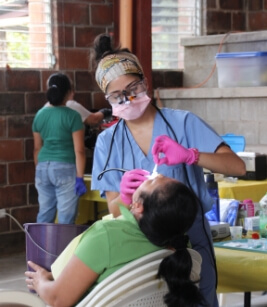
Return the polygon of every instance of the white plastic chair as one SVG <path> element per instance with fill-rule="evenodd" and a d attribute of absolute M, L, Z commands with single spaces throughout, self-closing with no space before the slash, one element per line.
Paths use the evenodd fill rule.
<path fill-rule="evenodd" d="M 167 306 L 163 302 L 163 296 L 167 293 L 168 289 L 167 284 L 163 281 L 157 280 L 153 280 L 146 283 L 129 291 L 118 298 L 113 300 L 106 306 L 111 307 L 158 307 Z"/>
<path fill-rule="evenodd" d="M 115 299 L 118 305 L 121 296 L 125 300 L 128 295 L 136 288 L 137 293 L 141 289 L 146 288 L 145 285 L 150 286 L 150 282 L 155 282 L 154 288 L 148 287 L 147 290 L 156 289 L 156 293 L 148 292 L 144 291 L 145 296 L 151 297 L 156 295 L 161 297 L 160 304 L 154 305 L 130 305 L 133 306 L 147 306 L 160 307 L 165 306 L 163 302 L 163 296 L 167 290 L 165 286 L 163 287 L 164 282 L 155 279 L 158 271 L 158 267 L 161 260 L 172 253 L 174 251 L 164 249 L 149 254 L 127 264 L 117 271 L 108 277 L 92 290 L 76 307 L 87 307 L 118 306 L 116 305 L 111 305 Z M 141 298 L 140 294 L 139 294 L 133 296 L 135 301 L 137 297 Z M 128 306 L 127 304 L 122 306 Z"/>
<path fill-rule="evenodd" d="M 156 277 L 158 271 L 158 267 L 160 260 L 158 260 L 157 267 L 148 272 L 143 274 L 139 274 L 142 270 L 147 264 L 138 268 L 138 273 L 135 277 L 134 270 L 129 272 L 114 281 L 108 286 L 97 294 L 95 296 L 86 307 L 91 307 L 95 306 L 100 307 L 104 307 L 108 306 L 114 299 L 117 300 L 123 295 L 123 296 L 133 289 L 141 287 L 147 283 L 155 280 L 160 284 L 159 280 L 156 280 Z M 161 300 L 161 305 L 158 306 L 163 306 L 163 300 Z"/>
<path fill-rule="evenodd" d="M 32 293 L 24 291 L 0 289 L 0 306 L 7 306 L 8 303 L 11 307 L 12 305 L 10 304 L 16 304 L 17 307 L 21 306 L 26 307 L 24 306 L 37 307 L 44 307 L 46 306 L 44 302 L 36 295 Z"/>

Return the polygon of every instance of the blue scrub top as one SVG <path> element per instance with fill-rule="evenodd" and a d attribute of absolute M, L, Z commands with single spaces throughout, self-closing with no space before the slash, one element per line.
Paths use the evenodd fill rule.
<path fill-rule="evenodd" d="M 188 111 L 164 108 L 160 110 L 176 134 L 174 135 L 169 126 L 165 122 L 159 112 L 156 113 L 153 130 L 153 134 L 148 155 L 144 154 L 135 141 L 131 133 L 122 120 L 117 127 L 107 168 L 123 168 L 129 170 L 139 168 L 152 172 L 154 165 L 153 157 L 151 151 L 155 138 L 160 135 L 167 135 L 175 140 L 177 138 L 178 143 L 187 148 L 196 148 L 201 152 L 215 152 L 219 145 L 223 143 L 223 139 L 206 123 L 200 118 L 194 114 Z M 114 191 L 119 192 L 120 181 L 123 173 L 118 171 L 111 171 L 104 174 L 101 180 L 97 180 L 98 174 L 102 172 L 107 159 L 111 143 L 112 136 L 115 126 L 112 126 L 101 133 L 98 137 L 95 148 L 92 176 L 92 190 L 100 190 L 101 196 L 105 198 L 104 191 Z M 207 191 L 204 179 L 203 169 L 196 165 L 190 165 L 180 164 L 172 166 L 162 165 L 158 167 L 158 173 L 168 177 L 174 178 L 184 183 L 189 186 L 188 180 L 192 188 L 201 200 L 205 212 L 210 211 L 213 201 Z"/>
<path fill-rule="evenodd" d="M 177 141 L 186 148 L 196 148 L 201 152 L 208 152 L 213 153 L 223 141 L 221 137 L 205 122 L 195 115 L 187 111 L 170 109 L 165 108 L 161 110 L 164 116 L 174 131 L 175 135 L 175 137 L 171 130 L 165 122 L 159 112 L 157 112 L 154 123 L 153 134 L 148 155 L 144 155 L 132 136 L 126 125 L 122 121 L 118 126 L 116 131 L 107 169 L 112 168 L 123 168 L 128 169 L 141 168 L 152 172 L 154 165 L 151 149 L 154 143 L 155 138 L 160 135 L 167 135 L 175 140 L 176 135 Z M 215 285 L 216 277 L 214 261 L 214 252 L 212 242 L 212 238 L 208 222 L 205 217 L 203 211 L 208 212 L 211 208 L 213 201 L 209 195 L 204 180 L 203 169 L 195 165 L 187 165 L 182 164 L 173 166 L 162 165 L 158 167 L 158 172 L 166 176 L 174 178 L 191 186 L 200 199 L 202 204 L 199 208 L 198 213 L 194 222 L 188 233 L 193 248 L 201 254 L 202 258 L 202 263 L 200 285 L 201 292 L 206 301 L 208 306 L 217 307 L 218 303 Z M 122 172 L 112 171 L 105 173 L 100 181 L 97 178 L 104 168 L 109 152 L 112 135 L 115 127 L 111 127 L 103 132 L 98 137 L 94 154 L 94 159 L 92 177 L 92 189 L 101 191 L 101 196 L 104 196 L 104 191 L 114 191 L 119 192 L 120 181 L 123 174 Z"/>

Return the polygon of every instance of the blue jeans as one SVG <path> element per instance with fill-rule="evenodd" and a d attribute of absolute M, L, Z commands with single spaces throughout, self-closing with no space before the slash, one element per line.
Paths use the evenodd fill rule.
<path fill-rule="evenodd" d="M 74 164 L 59 162 L 46 162 L 41 162 L 36 165 L 35 185 L 38 192 L 39 210 L 37 217 L 37 223 L 53 223 L 58 212 L 58 223 L 67 224 L 74 224 L 77 213 L 78 201 L 78 197 L 75 192 L 76 172 L 76 165 Z"/>

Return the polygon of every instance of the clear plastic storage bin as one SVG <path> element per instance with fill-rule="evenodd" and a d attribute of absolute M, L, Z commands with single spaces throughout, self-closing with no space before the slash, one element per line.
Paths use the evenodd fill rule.
<path fill-rule="evenodd" d="M 267 51 L 265 52 L 242 52 L 222 53 L 218 53 L 215 58 L 216 58 L 216 62 L 218 75 L 218 84 L 219 88 L 232 87 L 248 87 L 267 86 Z"/>

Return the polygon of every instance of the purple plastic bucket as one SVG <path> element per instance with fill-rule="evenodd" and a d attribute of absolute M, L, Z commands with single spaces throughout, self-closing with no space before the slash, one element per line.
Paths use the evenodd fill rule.
<path fill-rule="evenodd" d="M 30 260 L 46 269 L 46 270 L 51 271 L 51 265 L 57 257 L 65 248 L 73 238 L 77 236 L 87 229 L 90 226 L 86 225 L 63 224 L 43 223 L 25 223 L 24 227 L 26 235 L 26 260 L 29 261 Z M 28 267 L 29 270 L 33 270 L 32 269 Z"/>

